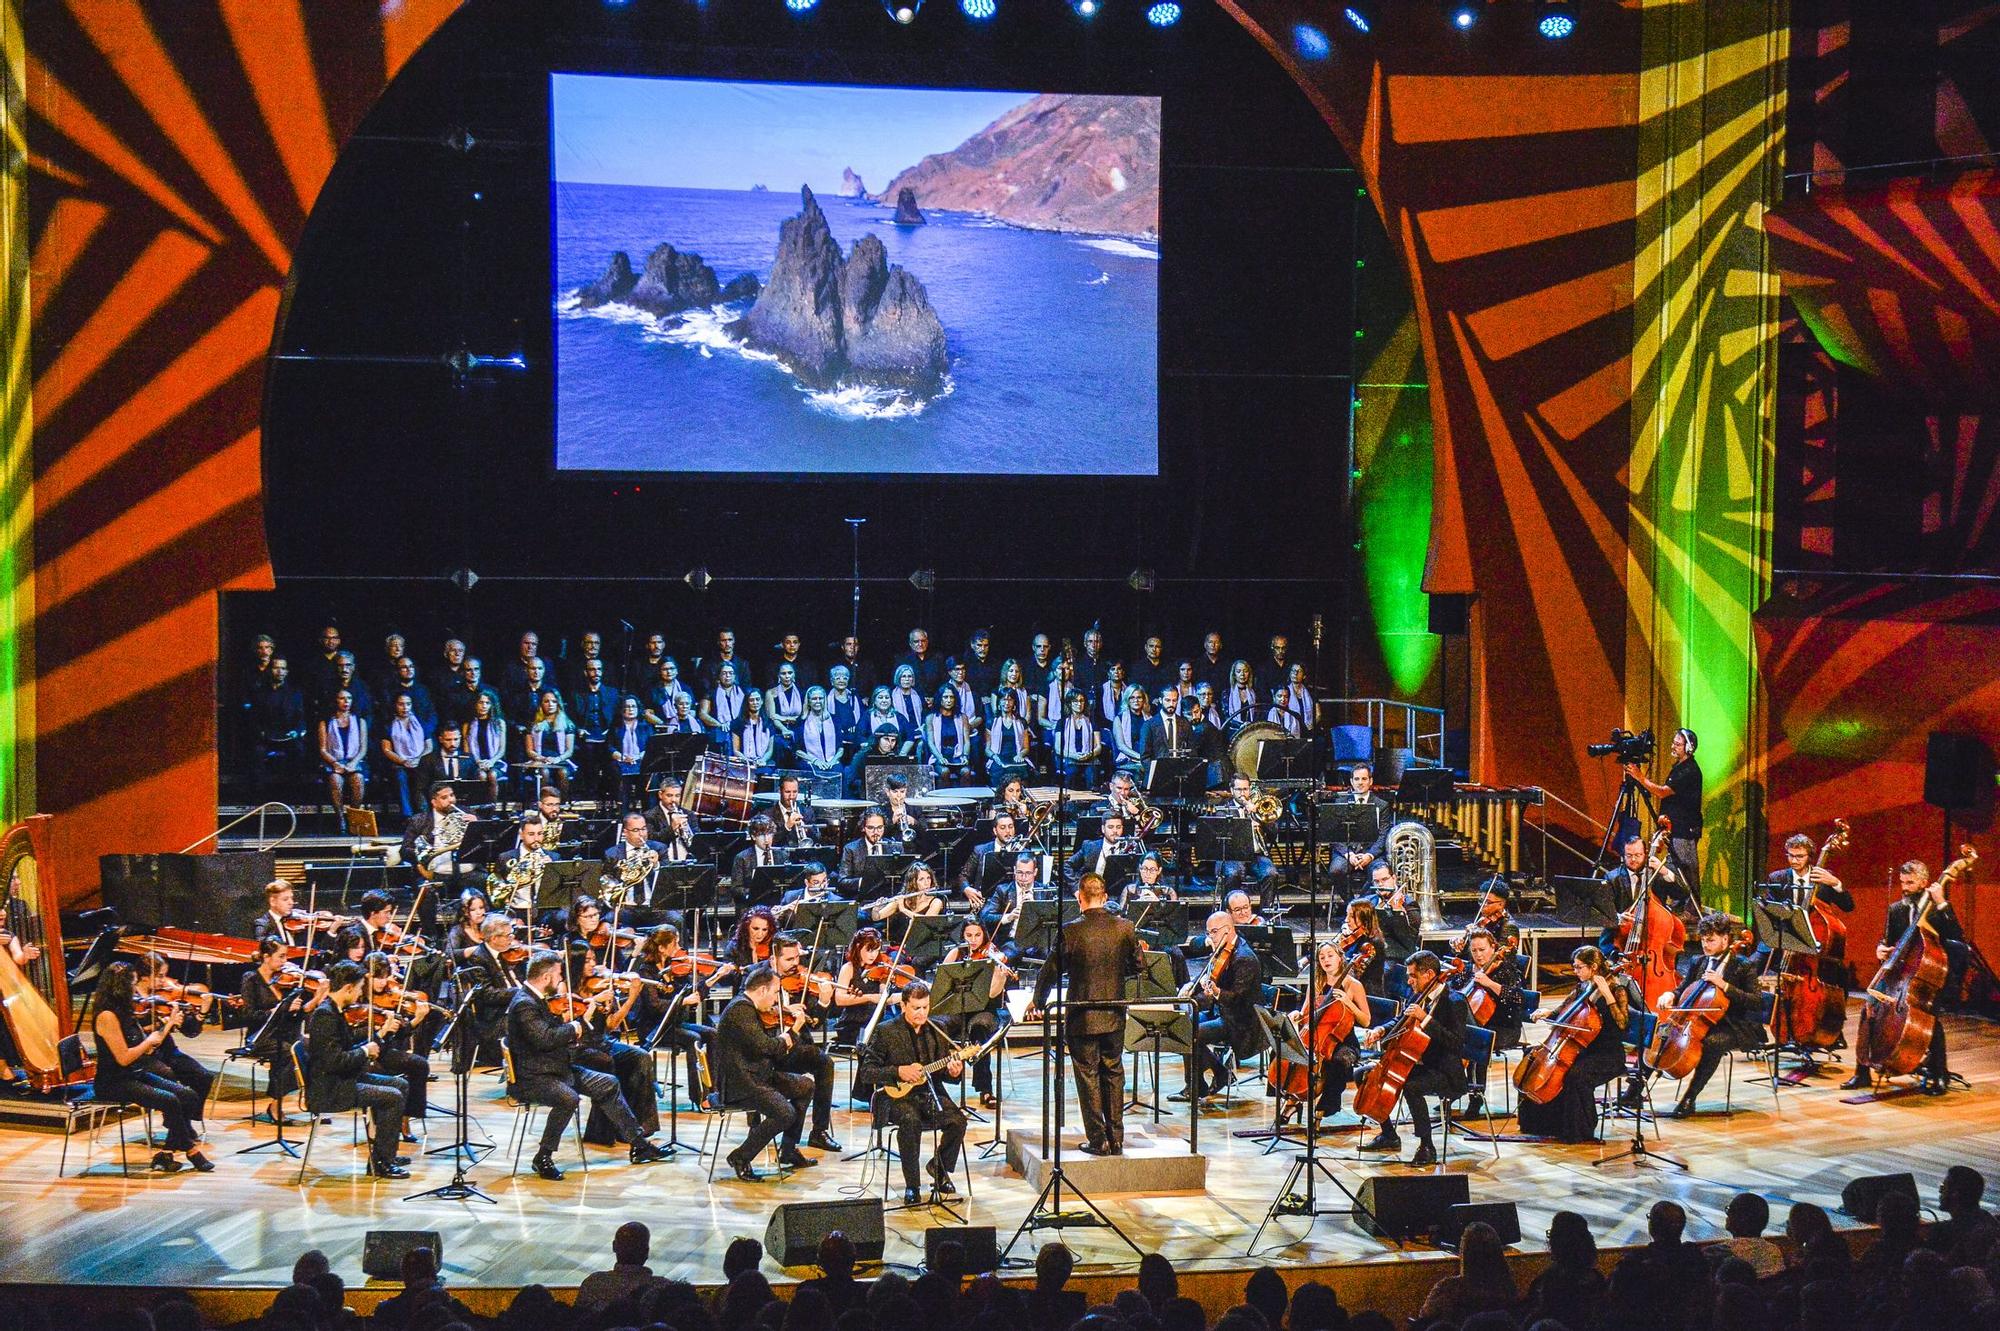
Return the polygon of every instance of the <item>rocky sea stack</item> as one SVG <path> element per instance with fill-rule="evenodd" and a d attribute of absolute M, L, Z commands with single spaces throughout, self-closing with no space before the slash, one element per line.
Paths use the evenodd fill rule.
<path fill-rule="evenodd" d="M 892 222 L 899 226 L 920 226 L 926 224 L 926 218 L 919 208 L 914 191 L 907 186 L 900 190 Z"/>
<path fill-rule="evenodd" d="M 712 268 L 697 254 L 679 252 L 669 244 L 661 244 L 648 255 L 642 272 L 635 274 L 626 251 L 615 252 L 604 275 L 578 291 L 579 304 L 588 309 L 612 303 L 625 303 L 658 316 L 673 316 L 690 309 L 755 297 L 760 287 L 754 274 L 742 274 L 722 286 Z"/>
<path fill-rule="evenodd" d="M 748 314 L 731 325 L 731 332 L 751 346 L 778 356 L 802 380 L 821 390 L 848 384 L 898 388 L 929 396 L 941 389 L 947 368 L 945 333 L 921 282 L 900 266 L 889 264 L 880 238 L 865 235 L 844 258 L 810 189 L 802 189 L 802 211 L 782 223 L 778 250 L 770 277 Z"/>

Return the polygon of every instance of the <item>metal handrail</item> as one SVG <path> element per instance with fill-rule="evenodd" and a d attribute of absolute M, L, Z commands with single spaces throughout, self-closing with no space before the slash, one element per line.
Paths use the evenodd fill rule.
<path fill-rule="evenodd" d="M 273 850 L 296 834 L 298 823 L 297 811 L 291 806 L 281 801 L 266 802 L 245 812 L 181 850 L 179 854 L 186 854 L 211 841 L 216 840 L 232 828 L 254 817 L 258 818 L 257 848 L 260 852 Z M 284 810 L 290 821 L 287 831 L 273 841 L 266 843 L 265 815 L 272 809 Z"/>

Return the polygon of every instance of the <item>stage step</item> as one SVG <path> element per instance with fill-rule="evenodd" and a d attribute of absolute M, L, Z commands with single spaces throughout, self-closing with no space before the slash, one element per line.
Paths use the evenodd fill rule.
<path fill-rule="evenodd" d="M 1189 1152 L 1185 1139 L 1128 1131 L 1122 1156 L 1096 1157 L 1079 1150 L 1084 1138 L 1080 1130 L 1064 1133 L 1062 1159 L 1065 1179 L 1093 1199 L 1101 1195 L 1136 1193 L 1200 1194 L 1206 1192 L 1207 1156 Z M 1047 1181 L 1049 1160 L 1043 1151 L 1041 1130 L 1017 1128 L 1008 1132 L 1007 1151 L 1008 1164 L 1038 1191 Z"/>

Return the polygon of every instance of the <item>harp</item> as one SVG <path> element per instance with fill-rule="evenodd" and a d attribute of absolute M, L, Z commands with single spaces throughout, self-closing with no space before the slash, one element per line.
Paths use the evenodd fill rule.
<path fill-rule="evenodd" d="M 40 814 L 8 829 L 0 843 L 0 884 L 4 884 L 5 897 L 0 902 L 0 924 L 23 944 L 40 948 L 40 955 L 24 962 L 15 961 L 12 947 L 0 946 L 0 1011 L 15 1059 L 36 1091 L 49 1092 L 72 1080 L 64 1075 L 59 1047 L 61 1040 L 74 1032 L 74 1017 L 70 1002 L 54 884 L 41 872 L 46 861 L 49 817 Z M 78 1077 L 87 1079 L 91 1071 L 87 1064 Z"/>

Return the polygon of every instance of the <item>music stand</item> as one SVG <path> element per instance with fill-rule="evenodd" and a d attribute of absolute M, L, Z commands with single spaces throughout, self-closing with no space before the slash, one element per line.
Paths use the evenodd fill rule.
<path fill-rule="evenodd" d="M 775 905 L 786 891 L 803 883 L 806 873 L 804 864 L 774 864 L 759 867 L 753 870 L 745 903 L 746 906 Z"/>
<path fill-rule="evenodd" d="M 1295 936 L 1290 926 L 1250 925 L 1238 925 L 1237 932 L 1250 946 L 1265 968 L 1266 976 L 1273 979 L 1298 976 L 1300 965 Z"/>
<path fill-rule="evenodd" d="M 1382 834 L 1384 810 L 1379 804 L 1349 802 L 1322 803 L 1316 806 L 1314 817 L 1318 840 L 1333 846 L 1372 846 Z"/>
<path fill-rule="evenodd" d="M 1200 795 L 1200 789 L 1189 790 L 1189 783 L 1198 776 L 1205 776 L 1208 765 L 1206 760 L 1192 754 L 1180 754 L 1157 758 L 1147 763 L 1143 769 L 1145 792 L 1166 799 L 1190 799 Z"/>
<path fill-rule="evenodd" d="M 669 775 L 678 776 L 691 768 L 699 755 L 709 748 L 708 736 L 698 732 L 656 732 L 649 740 L 641 761 L 640 774 L 642 787 L 650 791 L 655 787 L 651 777 Z"/>
<path fill-rule="evenodd" d="M 904 958 L 920 969 L 942 955 L 959 927 L 960 921 L 942 913 L 937 915 L 908 917 L 901 948 Z M 936 1001 L 934 996 L 932 1009 L 936 1011 Z"/>
<path fill-rule="evenodd" d="M 511 819 L 484 819 L 469 825 L 455 854 L 456 863 L 461 866 L 468 864 L 491 864 L 496 858 L 499 845 L 517 834 L 519 824 Z"/>
<path fill-rule="evenodd" d="M 931 1013 L 934 1018 L 967 1017 L 986 1010 L 991 1000 L 990 990 L 996 963 L 989 959 L 948 963 L 939 965 L 932 980 Z M 912 946 L 906 942 L 905 953 L 912 951 Z"/>
<path fill-rule="evenodd" d="M 1122 1107 L 1121 1112 L 1150 1108 L 1155 1125 L 1163 1120 L 1163 1109 L 1157 1099 L 1146 1100 L 1137 1095 L 1139 1057 L 1143 1053 L 1150 1059 L 1151 1089 L 1157 1098 L 1160 1090 L 1159 1073 L 1162 1054 L 1177 1054 L 1191 1059 L 1194 1050 L 1195 1024 L 1192 1015 L 1179 1005 L 1163 1005 L 1157 1008 L 1133 1006 L 1125 1008 L 1127 1047 L 1133 1058 L 1132 1085 L 1135 1091 Z M 1171 1001 L 1176 991 L 1172 987 L 1170 960 L 1162 954 L 1148 953 L 1145 957 L 1168 961 L 1166 993 L 1134 993 L 1135 986 L 1150 988 L 1151 976 L 1128 977 L 1126 985 L 1127 1000 L 1161 998 Z"/>
<path fill-rule="evenodd" d="M 1267 1063 L 1274 1064 L 1281 1061 L 1304 1067 L 1311 1065 L 1312 1058 L 1289 1014 L 1259 1007 L 1256 1012 L 1265 1044 Z M 1273 1116 L 1269 1130 L 1240 1134 L 1246 1137 L 1266 1137 L 1267 1143 L 1264 1154 L 1270 1154 L 1282 1143 L 1290 1140 L 1291 1135 L 1283 1121 L 1283 1093 L 1273 1096 Z M 1317 1114 L 1317 1106 L 1301 1106 L 1302 1114 Z"/>
<path fill-rule="evenodd" d="M 1303 759 L 1309 759 L 1311 740 L 1305 737 L 1288 735 L 1283 738 L 1275 738 L 1259 741 L 1253 764 L 1256 779 L 1265 780 L 1291 777 L 1295 766 Z"/>
<path fill-rule="evenodd" d="M 1032 899 L 1023 902 L 1014 930 L 1014 942 L 1021 952 L 1032 951 L 1044 956 L 1050 955 L 1059 926 L 1065 926 L 1080 918 L 1080 907 L 1072 896 L 1059 899 L 1044 900 Z"/>
<path fill-rule="evenodd" d="M 858 929 L 858 906 L 855 902 L 839 900 L 801 901 L 793 907 L 793 926 L 789 933 L 803 935 L 802 941 L 810 948 L 815 937 L 821 950 L 844 950 Z M 805 964 L 810 970 L 815 959 L 807 956 Z"/>
<path fill-rule="evenodd" d="M 864 890 L 879 895 L 884 883 L 893 878 L 899 880 L 911 865 L 916 863 L 918 857 L 905 851 L 872 856 L 865 856 L 862 861 L 861 883 Z"/>
<path fill-rule="evenodd" d="M 1140 855 L 1106 855 L 1102 876 L 1107 884 L 1117 884 L 1121 886 L 1136 879 Z"/>
<path fill-rule="evenodd" d="M 704 909 L 714 904 L 717 872 L 713 865 L 697 861 L 661 866 L 654 882 L 652 908 L 664 911 L 688 911 Z"/>
<path fill-rule="evenodd" d="M 1812 933 L 1807 910 L 1784 902 L 1764 899 L 1752 899 L 1753 926 L 1756 939 L 1781 959 L 1790 955 L 1818 956 L 1821 950 Z M 1770 1079 L 1774 1089 L 1786 1081 L 1778 1074 L 1778 1060 L 1782 1050 L 1789 1049 L 1802 1058 L 1807 1066 L 1787 1074 L 1795 1086 L 1798 1080 L 1818 1070 L 1819 1063 L 1811 1047 L 1800 1043 L 1800 1032 L 1792 1029 L 1791 1005 L 1785 1001 L 1785 991 L 1781 980 L 1772 1014 L 1772 1063 Z"/>
<path fill-rule="evenodd" d="M 1556 896 L 1555 914 L 1565 923 L 1581 930 L 1613 927 L 1617 923 L 1620 907 L 1613 897 L 1609 882 L 1599 877 L 1555 875 L 1552 880 Z"/>
<path fill-rule="evenodd" d="M 570 909 L 577 895 L 587 893 L 586 885 L 591 879 L 593 870 L 602 870 L 603 861 L 579 859 L 554 860 L 544 865 L 536 884 L 533 909 L 538 912 Z"/>
<path fill-rule="evenodd" d="M 1244 817 L 1206 816 L 1197 819 L 1195 845 L 1197 858 L 1212 863 L 1227 861 L 1246 863 L 1255 859 L 1255 853 L 1250 820 Z"/>

